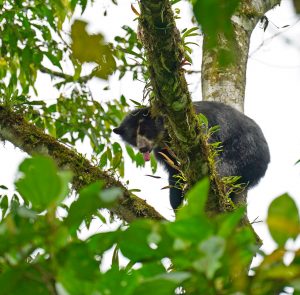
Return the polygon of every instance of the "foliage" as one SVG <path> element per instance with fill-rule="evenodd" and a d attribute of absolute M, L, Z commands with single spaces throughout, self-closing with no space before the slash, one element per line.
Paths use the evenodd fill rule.
<path fill-rule="evenodd" d="M 279 247 L 269 255 L 259 252 L 263 260 L 250 277 L 247 271 L 253 256 L 258 251 L 253 231 L 239 226 L 245 213 L 243 207 L 232 213 L 209 219 L 203 212 L 209 184 L 206 179 L 199 183 L 187 194 L 188 204 L 179 211 L 175 222 L 144 220 L 138 220 L 111 231 L 97 233 L 84 240 L 78 238 L 82 226 L 88 227 L 96 220 L 109 223 L 103 216 L 103 211 L 115 205 L 121 192 L 116 188 L 104 189 L 106 183 L 98 182 L 82 189 L 78 195 L 69 190 L 72 173 L 68 171 L 59 171 L 51 159 L 43 157 L 27 158 L 20 166 L 15 191 L 12 195 L 5 185 L 0 185 L 0 294 L 138 294 L 175 294 L 270 294 L 289 286 L 294 288 L 296 294 L 300 294 L 300 250 L 288 251 L 285 244 L 299 236 L 299 212 L 292 198 L 286 194 L 274 200 L 270 207 L 267 221 L 272 236 Z M 146 59 L 136 31 L 128 26 L 123 26 L 124 35 L 116 36 L 113 44 L 107 44 L 100 32 L 93 35 L 88 33 L 84 22 L 74 21 L 69 33 L 62 29 L 70 20 L 77 6 L 83 12 L 88 4 L 88 0 L 19 0 L 0 0 L 0 32 L 1 36 L 0 75 L 0 104 L 8 106 L 22 114 L 30 121 L 50 134 L 56 139 L 74 148 L 80 143 L 88 143 L 92 151 L 91 160 L 102 169 L 109 169 L 113 174 L 124 175 L 123 147 L 111 137 L 112 128 L 118 125 L 132 100 L 122 95 L 118 98 L 107 98 L 104 93 L 100 99 L 95 99 L 88 86 L 88 82 L 96 77 L 105 80 L 115 70 L 120 80 L 130 73 L 133 80 L 142 80 L 145 84 L 143 101 L 151 91 Z M 204 33 L 214 36 L 216 31 L 228 35 L 232 33 L 228 20 L 236 7 L 237 1 L 225 2 L 216 10 L 210 8 L 212 1 L 193 1 L 195 15 Z M 59 94 L 50 102 L 46 102 L 36 90 L 36 79 L 41 73 L 50 76 Z M 191 62 L 192 37 L 197 35 L 196 28 L 188 28 L 182 31 L 182 37 L 185 60 Z M 127 145 L 125 149 L 131 160 L 141 167 L 144 163 L 142 156 Z M 208 11 L 214 11 L 209 20 L 203 16 Z M 152 170 L 156 170 L 156 162 L 152 157 L 151 162 Z M 287 254 L 294 255 L 288 264 L 285 259 Z M 111 264 L 107 265 L 107 257 L 111 257 Z M 181 1 L 173 0 L 172 5 Z"/>
<path fill-rule="evenodd" d="M 87 23 L 82 21 L 76 20 L 72 26 L 71 35 L 73 41 L 72 44 L 72 52 L 74 57 L 78 59 L 81 63 L 88 62 L 98 64 L 94 71 L 94 75 L 99 78 L 108 79 L 109 75 L 111 75 L 116 68 L 116 64 L 111 51 L 110 47 L 104 43 L 104 38 L 101 34 L 93 35 L 89 35 L 86 30 Z M 87 47 L 90 50 L 86 50 Z"/>
<path fill-rule="evenodd" d="M 148 82 L 149 76 L 146 66 L 146 61 L 144 55 L 143 49 L 141 43 L 139 42 L 137 34 L 135 30 L 128 26 L 124 26 L 121 28 L 125 31 L 125 36 L 115 36 L 116 48 L 116 56 L 120 63 L 118 69 L 120 73 L 119 77 L 120 79 L 125 76 L 125 73 L 132 72 L 132 76 L 133 80 L 139 79 L 143 81 Z"/>
<path fill-rule="evenodd" d="M 58 33 L 61 28 L 66 17 L 70 16 L 75 7 L 77 2 L 81 2 L 82 9 L 85 9 L 86 1 L 55 1 L 51 0 L 45 1 L 12 1 L 8 0 L 0 2 L 0 19 L 1 23 L 0 28 L 1 36 L 1 68 L 0 72 L 1 82 L 1 95 L 6 103 L 12 102 L 18 98 L 18 96 L 28 94 L 29 88 L 34 86 L 37 73 L 43 61 L 47 60 L 55 67 L 62 69 L 61 59 L 66 49 L 63 38 L 59 38 Z M 20 94 L 19 86 L 22 90 Z"/>
<path fill-rule="evenodd" d="M 85 30 L 86 23 L 79 21 L 75 21 L 72 27 L 70 36 L 72 40 L 71 47 L 68 33 L 63 30 L 64 23 L 69 21 L 77 4 L 84 11 L 87 5 L 87 0 L 76 1 L 31 1 L 4 1 L 0 3 L 1 14 L 0 19 L 1 47 L 0 70 L 0 103 L 9 106 L 22 113 L 37 126 L 45 130 L 58 140 L 74 146 L 79 142 L 84 142 L 88 141 L 93 152 L 92 158 L 100 167 L 110 169 L 123 177 L 124 171 L 123 149 L 118 143 L 111 140 L 111 130 L 119 124 L 128 108 L 127 100 L 124 95 L 117 99 L 102 99 L 101 103 L 95 99 L 86 83 L 95 77 L 106 79 L 116 68 L 115 57 L 125 62 L 125 54 L 118 44 L 114 50 L 112 44 L 105 43 L 102 34 L 89 35 Z M 50 103 L 31 95 L 33 90 L 36 96 L 40 96 L 35 87 L 36 79 L 40 72 L 51 76 L 60 95 Z M 136 35 L 132 44 L 133 30 L 127 27 L 126 31 L 131 34 L 128 40 L 122 39 L 123 44 L 128 41 L 129 47 L 136 46 Z M 136 160 L 137 166 L 145 164 L 138 155 L 132 160 Z M 73 70 L 73 74 L 66 74 L 63 69 L 67 66 Z M 120 65 L 120 78 L 125 74 Z M 81 75 L 88 70 L 89 75 Z M 132 48 L 125 51 L 127 55 Z M 85 50 L 88 46 L 89 50 Z"/>
<path fill-rule="evenodd" d="M 254 269 L 254 275 L 249 276 L 247 271 L 253 256 L 258 251 L 253 232 L 248 228 L 240 227 L 240 222 L 244 215 L 244 209 L 240 208 L 236 212 L 219 216 L 215 218 L 208 218 L 203 212 L 209 185 L 208 180 L 201 180 L 187 195 L 188 204 L 182 208 L 174 222 L 146 220 L 138 220 L 127 226 L 122 226 L 113 231 L 97 233 L 84 240 L 77 239 L 81 224 L 89 225 L 88 221 L 97 218 L 97 209 L 113 207 L 121 192 L 117 189 L 103 190 L 103 183 L 94 183 L 83 189 L 71 205 L 66 205 L 65 199 L 69 196 L 68 183 L 71 175 L 67 172 L 58 171 L 50 158 L 36 157 L 25 160 L 20 166 L 20 176 L 16 183 L 17 191 L 12 198 L 7 196 L 5 186 L 1 186 L 0 206 L 2 215 L 0 227 L 0 294 L 32 294 L 33 289 L 38 294 L 153 294 L 154 289 L 156 294 L 224 294 L 273 294 L 287 286 L 294 287 L 299 293 L 300 259 L 300 250 L 294 251 L 292 261 L 285 264 L 287 234 L 282 231 L 281 218 L 279 223 L 269 223 L 279 211 L 281 216 L 289 216 L 292 221 L 284 220 L 286 227 L 298 227 L 298 233 L 292 235 L 293 240 L 298 236 L 300 227 L 298 211 L 290 197 L 285 195 L 274 200 L 270 206 L 268 221 L 271 232 L 279 246 L 269 255 L 259 252 L 263 259 L 260 265 Z M 113 251 L 110 265 L 102 265 L 108 256 Z M 58 212 L 63 209 L 65 213 L 63 218 Z"/>
<path fill-rule="evenodd" d="M 212 45 L 216 45 L 217 39 L 217 34 L 223 34 L 227 37 L 232 37 L 230 36 L 233 32 L 233 29 L 230 20 L 231 17 L 235 11 L 240 1 L 238 0 L 231 1 L 201 0 L 192 0 L 194 14 L 204 33 L 211 37 Z M 209 11 L 213 10 L 214 12 L 210 17 L 206 17 Z"/>
<path fill-rule="evenodd" d="M 114 99 L 103 97 L 100 102 L 94 98 L 86 82 L 96 77 L 106 79 L 117 69 L 120 80 L 124 77 L 126 73 L 132 72 L 134 81 L 140 79 L 148 83 L 148 74 L 141 44 L 138 40 L 135 30 L 127 26 L 123 27 L 125 36 L 115 36 L 115 44 L 106 43 L 101 33 L 90 35 L 86 30 L 87 23 L 75 19 L 69 34 L 62 28 L 69 22 L 76 7 L 80 6 L 83 13 L 87 5 L 88 0 L 56 1 L 50 0 L 42 2 L 26 0 L 28 1 L 4 1 L 0 3 L 1 14 L 0 19 L 1 49 L 0 66 L 0 104 L 8 105 L 17 111 L 22 112 L 28 120 L 46 131 L 59 141 L 74 146 L 79 143 L 88 143 L 93 151 L 92 160 L 102 168 L 108 169 L 124 177 L 124 170 L 123 147 L 111 138 L 112 129 L 118 125 L 128 110 L 128 102 L 124 95 Z M 49 75 L 53 80 L 53 85 L 58 91 L 58 95 L 50 103 L 40 98 L 35 86 L 36 80 L 40 72 Z M 145 164 L 141 155 L 132 151 L 128 146 L 125 150 L 137 167 Z M 152 160 L 152 171 L 156 171 L 156 163 Z M 65 73 L 65 67 L 71 69 L 71 73 Z M 145 97 L 149 90 L 145 87 Z M 86 71 L 90 74 L 83 75 Z"/>
<path fill-rule="evenodd" d="M 195 17 L 197 21 L 200 25 L 203 32 L 207 37 L 205 46 L 217 50 L 220 63 L 224 65 L 228 64 L 229 62 L 233 60 L 234 56 L 231 51 L 233 50 L 235 45 L 233 36 L 234 32 L 233 26 L 231 22 L 231 17 L 236 10 L 240 2 L 239 0 L 234 0 L 228 1 L 224 0 L 220 1 L 214 0 L 191 0 L 193 6 L 193 10 Z M 218 45 L 220 36 L 221 36 L 227 40 L 227 48 L 225 47 L 221 48 L 216 46 Z M 206 17 L 209 13 L 210 17 Z M 213 13 L 209 12 L 213 11 Z"/>

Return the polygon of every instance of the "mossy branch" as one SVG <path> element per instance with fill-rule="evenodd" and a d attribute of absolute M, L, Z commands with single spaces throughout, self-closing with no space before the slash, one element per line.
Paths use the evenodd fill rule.
<path fill-rule="evenodd" d="M 122 189 L 123 194 L 117 205 L 110 211 L 124 221 L 129 222 L 137 218 L 163 219 L 164 218 L 143 200 L 139 198 L 132 196 L 128 190 L 122 183 L 106 172 L 102 171 L 97 167 L 93 166 L 90 162 L 81 155 L 60 143 L 54 138 L 46 134 L 41 130 L 32 124 L 27 122 L 21 115 L 16 113 L 4 106 L 0 106 L 0 139 L 4 141 L 8 141 L 30 155 L 38 154 L 47 155 L 54 159 L 60 168 L 65 169 L 69 169 L 73 171 L 74 175 L 72 182 L 73 187 L 77 192 L 83 187 L 98 180 L 105 180 L 105 187 L 118 187 Z"/>
<path fill-rule="evenodd" d="M 145 49 L 151 83 L 153 90 L 153 98 L 151 99 L 152 111 L 158 113 L 165 117 L 168 128 L 171 132 L 172 148 L 178 159 L 181 165 L 181 169 L 190 187 L 203 177 L 210 175 L 211 183 L 210 195 L 208 199 L 207 208 L 207 212 L 214 214 L 234 209 L 231 203 L 226 201 L 224 192 L 224 188 L 214 172 L 213 167 L 209 164 L 210 148 L 205 139 L 202 133 L 199 121 L 194 111 L 192 102 L 182 67 L 184 49 L 182 43 L 179 31 L 176 27 L 173 12 L 169 0 L 140 0 L 141 13 L 139 19 L 139 36 Z"/>

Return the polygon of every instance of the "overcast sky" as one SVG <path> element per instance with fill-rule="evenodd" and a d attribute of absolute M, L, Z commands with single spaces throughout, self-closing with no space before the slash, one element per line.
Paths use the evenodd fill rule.
<path fill-rule="evenodd" d="M 266 32 L 258 26 L 253 33 L 251 43 L 250 56 L 248 64 L 245 113 L 256 121 L 261 127 L 269 144 L 271 153 L 271 163 L 265 176 L 257 187 L 251 190 L 248 197 L 248 214 L 250 220 L 258 219 L 265 220 L 268 206 L 271 200 L 283 193 L 287 192 L 291 194 L 300 208 L 300 165 L 295 165 L 296 160 L 300 159 L 300 101 L 299 96 L 300 74 L 300 24 L 289 0 L 283 0 L 281 6 L 276 8 L 267 14 L 270 22 Z M 111 41 L 116 34 L 122 34 L 121 25 L 126 24 L 136 28 L 135 16 L 131 10 L 129 1 L 121 0 L 118 6 L 113 6 L 107 17 L 103 17 L 103 7 L 111 7 L 111 1 L 97 1 L 93 8 L 88 10 L 82 17 L 90 23 L 89 32 L 101 32 L 105 34 L 107 41 Z M 127 160 L 126 178 L 130 180 L 130 188 L 138 188 L 143 191 L 138 195 L 145 199 L 167 218 L 172 218 L 173 214 L 169 204 L 168 195 L 168 190 L 160 190 L 167 185 L 167 176 L 160 168 L 156 174 L 163 178 L 159 180 L 144 176 L 152 173 L 148 163 L 144 169 L 138 169 Z M 115 76 L 110 79 L 112 87 L 110 91 L 101 91 L 107 83 L 96 79 L 90 83 L 95 98 L 102 101 L 112 98 L 118 98 L 122 93 L 129 99 L 141 101 L 144 84 L 139 82 L 132 82 L 131 76 L 127 76 L 123 81 L 119 82 Z M 0 159 L 1 163 L 0 178 L 0 184 L 4 184 L 12 188 L 15 177 L 15 172 L 19 163 L 24 157 L 23 153 L 14 148 L 9 144 L 0 147 Z M 49 87 L 51 81 L 43 75 L 39 78 L 37 88 L 41 98 L 51 102 L 56 96 L 57 92 Z M 259 223 L 254 227 L 264 242 L 264 249 L 271 251 L 274 245 L 267 231 L 264 223 Z M 200 74 L 188 78 L 193 100 L 201 100 Z M 185 20 L 190 20 L 191 13 L 188 5 L 184 5 L 182 9 L 182 18 L 178 24 L 181 29 L 192 26 Z M 196 49 L 194 56 L 194 69 L 200 69 L 201 61 L 201 48 Z M 197 38 L 197 42 L 201 42 L 201 38 Z"/>

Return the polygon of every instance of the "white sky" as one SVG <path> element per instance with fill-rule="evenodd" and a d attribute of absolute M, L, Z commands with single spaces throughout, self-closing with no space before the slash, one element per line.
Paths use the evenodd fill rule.
<path fill-rule="evenodd" d="M 261 127 L 269 144 L 271 155 L 271 163 L 265 176 L 257 187 L 251 190 L 248 197 L 248 214 L 250 220 L 258 219 L 265 220 L 269 203 L 276 197 L 285 192 L 291 193 L 300 208 L 300 165 L 293 165 L 300 157 L 300 99 L 299 95 L 300 75 L 300 22 L 296 23 L 297 17 L 294 13 L 289 0 L 283 0 L 281 6 L 276 8 L 267 14 L 270 23 L 265 33 L 261 28 L 257 27 L 252 36 L 250 53 L 255 52 L 251 55 L 248 64 L 245 113 L 256 121 Z M 134 2 L 121 0 L 118 5 L 108 9 L 108 16 L 103 18 L 103 7 L 111 7 L 110 0 L 97 1 L 92 9 L 88 9 L 82 18 L 87 20 L 90 24 L 89 28 L 90 32 L 101 32 L 105 34 L 107 41 L 112 41 L 115 34 L 122 34 L 121 25 L 127 24 L 135 28 L 134 15 L 130 7 L 131 2 L 137 7 Z M 138 169 L 127 160 L 126 178 L 130 180 L 130 188 L 138 188 L 142 190 L 139 195 L 160 212 L 168 218 L 172 218 L 173 214 L 169 204 L 168 195 L 168 190 L 160 190 L 167 185 L 167 176 L 160 168 L 156 175 L 163 176 L 161 180 L 153 179 L 144 175 L 152 173 L 148 165 L 142 169 Z M 101 91 L 107 83 L 96 79 L 90 83 L 95 98 L 104 101 L 110 98 L 118 98 L 122 93 L 128 98 L 140 101 L 142 97 L 143 84 L 139 82 L 132 82 L 131 75 L 127 75 L 126 79 L 118 81 L 117 77 L 110 78 L 111 84 L 111 91 Z M 4 146 L 0 145 L 0 160 L 2 164 L 0 171 L 0 183 L 13 188 L 13 184 L 17 167 L 25 155 L 8 144 Z M 49 87 L 51 81 L 43 75 L 38 80 L 37 88 L 41 99 L 51 100 L 56 97 L 57 92 Z M 264 223 L 255 224 L 255 229 L 264 241 L 264 250 L 271 251 L 274 244 L 267 231 Z M 188 78 L 194 100 L 201 100 L 200 74 Z M 192 26 L 186 21 L 191 19 L 188 5 L 183 6 L 179 25 L 180 29 Z M 194 67 L 199 70 L 201 62 L 200 48 L 194 53 Z M 269 38 L 279 32 L 283 33 L 274 38 Z M 287 28 L 281 28 L 286 25 L 292 25 Z M 202 39 L 198 37 L 197 42 Z M 256 49 L 261 46 L 257 52 Z M 98 229 L 97 225 L 94 230 Z"/>

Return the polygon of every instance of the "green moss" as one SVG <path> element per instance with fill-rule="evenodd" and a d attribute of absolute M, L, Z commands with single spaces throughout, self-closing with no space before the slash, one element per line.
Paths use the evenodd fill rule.
<path fill-rule="evenodd" d="M 186 101 L 184 100 L 180 100 L 182 101 L 176 101 L 172 103 L 172 110 L 176 112 L 181 111 L 181 110 L 185 109 L 186 105 Z"/>

